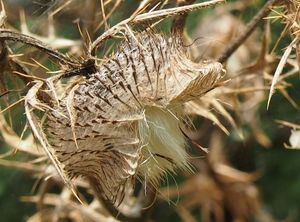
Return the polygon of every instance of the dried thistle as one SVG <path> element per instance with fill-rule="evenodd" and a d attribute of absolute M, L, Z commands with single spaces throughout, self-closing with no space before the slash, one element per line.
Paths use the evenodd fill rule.
<path fill-rule="evenodd" d="M 217 86 L 225 72 L 220 63 L 205 61 L 195 64 L 188 56 L 187 49 L 183 44 L 181 37 L 175 33 L 170 37 L 155 33 L 149 28 L 142 32 L 133 32 L 127 24 L 158 17 L 165 17 L 204 6 L 204 2 L 193 6 L 183 6 L 175 9 L 156 11 L 152 13 L 139 14 L 135 17 L 125 20 L 106 32 L 91 44 L 90 53 L 94 56 L 95 50 L 102 41 L 125 30 L 124 34 L 125 39 L 120 45 L 116 53 L 106 58 L 98 65 L 93 58 L 89 58 L 82 62 L 75 61 L 54 50 L 35 38 L 5 29 L 0 30 L 0 37 L 2 41 L 9 40 L 22 42 L 42 50 L 60 62 L 64 67 L 64 71 L 59 75 L 45 79 L 32 78 L 36 79 L 24 99 L 26 116 L 33 133 L 63 180 L 77 196 L 72 179 L 80 177 L 88 181 L 96 194 L 99 198 L 108 200 L 112 203 L 121 203 L 128 189 L 134 185 L 134 181 L 138 176 L 146 185 L 157 186 L 161 178 L 166 172 L 173 171 L 177 167 L 187 169 L 189 166 L 184 134 L 181 129 L 188 119 L 184 111 L 184 103 L 196 99 Z M 214 2 L 223 2 L 219 0 Z"/>
<path fill-rule="evenodd" d="M 22 168 L 46 179 L 41 182 L 37 196 L 22 198 L 23 200 L 36 203 L 39 212 L 31 217 L 28 221 L 57 220 L 67 218 L 73 221 L 109 221 L 113 220 L 144 221 L 143 211 L 155 202 L 150 189 L 157 188 L 166 173 L 175 171 L 175 168 L 190 169 L 189 157 L 186 147 L 186 139 L 182 129 L 189 123 L 190 114 L 196 114 L 212 121 L 228 135 L 234 130 L 239 131 L 239 122 L 234 116 L 239 116 L 240 120 L 250 124 L 256 140 L 267 147 L 271 141 L 261 136 L 259 120 L 255 118 L 257 105 L 265 98 L 263 91 L 267 89 L 264 85 L 264 81 L 274 62 L 267 59 L 269 42 L 266 31 L 263 39 L 261 52 L 253 66 L 239 67 L 230 73 L 230 63 L 227 59 L 245 40 L 267 14 L 276 0 L 270 0 L 266 5 L 233 42 L 229 37 L 224 44 L 230 46 L 224 50 L 220 46 L 215 47 L 214 57 L 227 64 L 232 80 L 212 92 L 205 94 L 220 84 L 224 71 L 221 64 L 210 61 L 202 61 L 198 63 L 188 55 L 189 47 L 184 46 L 182 38 L 178 32 L 183 32 L 185 15 L 188 11 L 222 1 L 216 0 L 192 5 L 190 0 L 178 2 L 177 7 L 170 9 L 163 9 L 169 1 L 159 4 L 155 1 L 144 0 L 132 15 L 111 28 L 107 19 L 119 5 L 121 1 L 103 0 L 97 9 L 96 2 L 80 3 L 88 7 L 89 14 L 79 6 L 80 12 L 74 13 L 83 21 L 77 21 L 83 32 L 87 29 L 89 33 L 81 33 L 84 39 L 94 38 L 93 34 L 104 24 L 106 31 L 93 42 L 89 42 L 87 52 L 72 48 L 73 53 L 85 56 L 77 61 L 54 50 L 45 44 L 57 40 L 51 47 L 58 48 L 65 46 L 79 46 L 80 41 L 66 41 L 50 34 L 47 38 L 32 34 L 25 26 L 21 26 L 22 34 L 4 29 L 0 31 L 1 43 L 7 51 L 2 50 L 3 58 L 0 62 L 14 64 L 9 71 L 22 77 L 30 88 L 28 94 L 19 101 L 8 106 L 2 112 L 10 109 L 15 104 L 25 101 L 26 116 L 33 132 L 44 152 L 36 152 L 33 147 L 33 135 L 21 140 L 0 113 L 0 127 L 4 139 L 10 146 L 38 158 L 33 162 L 25 163 L 0 159 L 0 164 Z M 200 173 L 167 192 L 172 196 L 180 195 L 182 199 L 176 209 L 184 221 L 194 221 L 191 211 L 201 206 L 203 220 L 209 221 L 213 214 L 218 221 L 225 220 L 225 212 L 231 214 L 232 218 L 242 221 L 249 221 L 252 216 L 260 213 L 261 208 L 258 193 L 252 182 L 254 178 L 249 174 L 236 170 L 228 163 L 209 159 L 200 169 Z M 57 60 L 56 64 L 62 69 L 58 75 L 45 79 L 36 76 L 32 70 L 24 74 L 27 70 L 15 70 L 19 63 L 6 44 L 6 40 L 22 42 L 41 50 Z M 225 141 L 226 134 L 217 138 L 210 136 L 219 131 L 215 126 L 212 132 L 205 127 L 212 124 L 205 120 L 194 139 L 189 139 L 195 145 L 207 151 L 194 142 L 211 140 L 209 158 L 217 158 L 213 153 L 217 144 Z M 115 36 L 124 38 L 115 53 L 100 59 L 96 58 L 96 49 L 102 47 L 104 41 Z M 162 19 L 174 15 L 172 30 L 177 34 L 163 35 L 153 28 L 156 23 L 152 23 L 151 19 Z M 80 205 L 68 188 L 85 202 L 84 197 L 76 192 L 78 188 L 94 195 L 92 202 Z M 143 183 L 145 192 L 139 192 L 139 196 L 132 195 L 136 179 Z M 48 185 L 52 183 L 63 185 L 60 193 L 52 195 Z M 53 16 L 66 5 L 71 4 L 72 0 L 64 2 L 53 12 Z M 134 31 L 133 24 L 142 23 L 141 31 Z M 212 27 L 211 23 L 205 25 L 204 37 L 209 37 L 207 26 Z M 222 122 L 219 113 L 230 123 L 231 127 Z M 243 5 L 242 1 L 225 5 Z M 52 163 L 50 165 L 43 153 L 47 154 Z M 259 96 L 252 94 L 260 89 Z M 208 50 L 211 54 L 214 47 L 209 47 Z M 239 63 L 245 66 L 248 60 Z M 62 178 L 68 187 L 61 183 Z M 214 21 L 215 15 L 208 20 Z M 103 21 L 98 25 L 99 17 Z M 213 32 L 217 36 L 224 35 Z M 245 54 L 250 55 L 248 49 Z M 238 53 L 234 54 L 241 59 Z"/>
<path fill-rule="evenodd" d="M 157 185 L 161 176 L 167 171 L 173 171 L 175 166 L 182 168 L 188 167 L 184 136 L 181 129 L 186 118 L 183 112 L 184 103 L 200 96 L 214 88 L 221 79 L 224 73 L 221 64 L 211 62 L 193 63 L 188 57 L 180 39 L 176 36 L 167 38 L 157 34 L 144 32 L 137 34 L 133 37 L 126 33 L 126 40 L 120 46 L 118 51 L 112 56 L 108 58 L 98 67 L 96 72 L 86 77 L 82 76 L 76 77 L 67 84 L 63 84 L 64 78 L 56 79 L 51 78 L 43 82 L 37 82 L 29 91 L 25 99 L 25 106 L 27 118 L 34 133 L 46 150 L 65 181 L 80 176 L 88 179 L 99 192 L 103 192 L 106 198 L 114 202 L 123 198 L 126 183 L 132 184 L 132 180 L 136 175 L 153 184 Z M 42 121 L 34 113 L 34 109 L 46 111 Z"/>

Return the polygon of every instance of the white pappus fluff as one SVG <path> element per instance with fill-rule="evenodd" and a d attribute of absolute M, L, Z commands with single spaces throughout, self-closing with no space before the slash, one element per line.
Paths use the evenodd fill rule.
<path fill-rule="evenodd" d="M 175 111 L 152 106 L 145 107 L 145 119 L 140 121 L 138 126 L 141 146 L 141 152 L 143 157 L 143 161 L 140 165 L 139 170 L 144 177 L 155 184 L 158 184 L 160 178 L 167 171 L 174 171 L 174 167 L 175 165 L 180 168 L 189 168 L 188 161 L 188 155 L 186 149 L 186 145 L 185 138 L 180 128 L 182 115 L 178 110 Z"/>

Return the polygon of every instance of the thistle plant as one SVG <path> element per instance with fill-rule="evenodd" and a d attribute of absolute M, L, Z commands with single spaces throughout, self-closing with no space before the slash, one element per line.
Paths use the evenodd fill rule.
<path fill-rule="evenodd" d="M 268 1 L 246 27 L 234 19 L 232 29 L 224 31 L 220 37 L 224 42 L 222 48 L 207 46 L 209 50 L 205 57 L 199 50 L 197 36 L 191 40 L 184 28 L 189 13 L 209 6 L 214 13 L 217 6 L 226 19 L 230 10 L 242 10 L 249 5 L 241 1 L 226 4 L 224 0 L 214 0 L 197 3 L 193 1 L 141 1 L 136 9 L 128 16 L 114 25 L 109 25 L 109 20 L 122 6 L 122 1 L 100 1 L 99 5 L 93 3 L 85 5 L 90 10 L 96 10 L 89 22 L 83 19 L 76 25 L 83 41 L 56 37 L 52 18 L 66 10 L 76 1 L 57 2 L 49 12 L 49 37 L 30 32 L 26 24 L 25 13 L 21 12 L 21 31 L 13 30 L 8 24 L 4 4 L 0 15 L 1 73 L 0 84 L 4 106 L 0 114 L 0 128 L 3 139 L 12 149 L 1 157 L 0 164 L 25 169 L 41 180 L 35 196 L 23 197 L 22 200 L 36 203 L 38 211 L 27 221 L 59 221 L 66 218 L 72 221 L 150 221 L 152 205 L 164 199 L 169 201 L 183 221 L 195 221 L 192 210 L 200 206 L 202 221 L 249 221 L 254 217 L 262 221 L 273 221 L 272 217 L 262 209 L 259 192 L 254 183 L 258 176 L 254 173 L 247 173 L 234 168 L 226 156 L 224 143 L 230 134 L 236 133 L 239 140 L 250 141 L 241 126 L 244 121 L 248 123 L 258 143 L 266 147 L 271 146 L 271 141 L 261 129 L 256 114 L 258 106 L 266 97 L 263 92 L 270 90 L 269 101 L 276 87 L 289 99 L 285 91 L 284 77 L 279 77 L 294 46 L 298 57 L 298 37 L 297 26 L 291 24 L 290 13 L 296 15 L 298 8 L 296 2 L 283 3 L 275 0 Z M 248 37 L 272 10 L 277 11 L 276 7 L 283 8 L 282 16 L 290 27 L 292 41 L 275 67 L 276 57 L 269 52 L 268 25 L 264 27 L 261 44 L 254 38 L 245 42 Z M 26 123 L 20 134 L 9 114 L 19 109 L 25 114 Z M 31 156 L 32 160 L 27 163 L 6 159 L 14 153 L 13 149 Z M 186 177 L 178 186 L 160 187 L 163 182 L 168 182 L 179 171 Z M 10 103 L 9 96 L 22 88 L 27 92 L 23 95 L 17 94 L 18 100 Z M 28 45 L 21 56 L 15 52 L 14 45 Z M 163 32 L 158 26 L 168 18 L 172 24 Z M 235 37 L 232 33 L 237 23 L 245 29 Z M 59 185 L 60 191 L 54 194 L 49 191 L 53 184 Z M 45 60 L 45 56 L 58 70 L 52 71 Z M 244 53 L 235 50 L 246 47 L 247 59 L 242 58 Z M 210 148 L 201 146 L 201 139 L 210 142 Z M 256 55 L 254 62 L 250 66 L 250 52 Z M 82 18 L 91 16 L 80 11 L 75 11 Z M 177 195 L 182 198 L 174 206 L 172 201 Z M 30 49 L 40 56 L 30 59 Z M 198 33 L 209 36 L 208 27 Z M 67 48 L 69 54 L 61 53 L 60 48 Z M 204 125 L 198 124 L 199 116 L 203 117 Z M 8 78 L 17 78 L 12 83 L 6 84 Z M 205 156 L 205 160 L 197 159 L 200 154 Z M 262 92 L 257 96 L 251 94 L 257 91 Z M 273 79 L 268 74 L 275 71 Z M 102 22 L 91 22 L 93 18 Z M 209 131 L 212 122 L 214 129 Z M 293 69 L 298 71 L 296 64 Z M 225 213 L 230 215 L 228 220 Z"/>

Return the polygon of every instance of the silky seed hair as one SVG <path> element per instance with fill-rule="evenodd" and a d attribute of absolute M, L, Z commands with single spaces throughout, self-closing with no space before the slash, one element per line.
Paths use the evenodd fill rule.
<path fill-rule="evenodd" d="M 83 75 L 74 77 L 65 83 L 65 79 L 60 77 L 50 78 L 43 82 L 39 82 L 29 90 L 25 103 L 27 117 L 35 135 L 46 149 L 61 176 L 70 185 L 73 178 L 80 177 L 89 181 L 95 192 L 114 203 L 123 201 L 125 187 L 132 186 L 136 177 L 140 177 L 146 183 L 157 185 L 166 172 L 172 172 L 176 168 L 188 169 L 189 165 L 184 135 L 181 129 L 186 118 L 183 112 L 184 103 L 197 98 L 214 88 L 222 79 L 224 72 L 221 63 L 206 61 L 195 63 L 189 59 L 186 47 L 183 46 L 181 38 L 175 34 L 169 37 L 148 30 L 140 33 L 125 33 L 125 38 L 114 54 L 108 57 L 98 66 L 96 72 L 87 76 Z M 46 110 L 43 120 L 37 117 L 34 110 Z"/>

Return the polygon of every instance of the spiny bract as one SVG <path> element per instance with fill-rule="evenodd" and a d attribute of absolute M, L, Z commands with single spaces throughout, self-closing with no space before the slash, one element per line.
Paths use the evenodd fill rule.
<path fill-rule="evenodd" d="M 90 181 L 91 185 L 102 192 L 104 196 L 113 202 L 123 197 L 125 184 L 132 185 L 134 177 L 138 176 L 155 185 L 166 171 L 172 171 L 175 166 L 182 168 L 188 167 L 187 154 L 185 147 L 185 138 L 180 128 L 185 118 L 183 111 L 183 103 L 195 99 L 215 87 L 225 73 L 221 64 L 213 62 L 194 63 L 188 58 L 186 50 L 178 36 L 166 37 L 158 34 L 142 32 L 133 37 L 127 33 L 126 39 L 119 47 L 116 53 L 105 60 L 98 68 L 97 72 L 87 77 L 81 76 L 68 81 L 62 80 L 50 81 L 54 84 L 43 84 L 33 89 L 29 93 L 36 96 L 36 101 L 28 101 L 33 107 L 47 109 L 46 116 L 43 120 L 37 121 L 37 116 L 31 117 L 31 112 L 27 112 L 28 118 L 32 120 L 31 127 L 41 126 L 43 136 L 41 138 L 54 159 L 68 179 L 80 176 Z"/>

